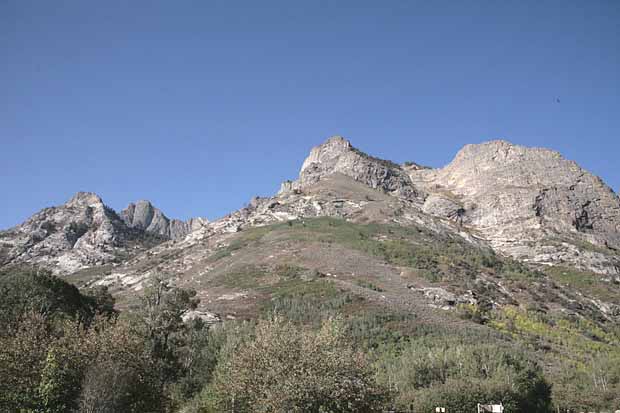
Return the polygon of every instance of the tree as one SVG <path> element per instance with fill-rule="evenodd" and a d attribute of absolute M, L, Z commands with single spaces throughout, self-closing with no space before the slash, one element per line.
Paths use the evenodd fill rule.
<path fill-rule="evenodd" d="M 97 315 L 102 315 L 108 318 L 118 315 L 117 311 L 114 309 L 115 301 L 114 297 L 110 293 L 107 286 L 96 286 L 84 291 L 83 292 L 88 309 L 89 315 L 91 318 Z"/>
<path fill-rule="evenodd" d="M 551 401 L 552 387 L 545 379 L 540 368 L 530 366 L 518 373 L 515 382 L 515 393 L 521 396 L 518 401 L 518 411 L 532 413 L 547 413 L 553 411 Z"/>
<path fill-rule="evenodd" d="M 87 331 L 81 328 L 79 324 L 73 321 L 65 321 L 62 327 L 62 332 L 49 345 L 41 373 L 41 378 L 37 390 L 40 406 L 38 410 L 44 413 L 60 413 L 74 410 L 77 406 L 77 399 L 80 389 L 83 373 L 92 357 L 93 349 L 86 339 Z"/>
<path fill-rule="evenodd" d="M 182 316 L 188 311 L 196 308 L 199 302 L 194 291 L 176 287 L 169 284 L 160 277 L 155 277 L 147 287 L 142 298 L 142 308 L 138 319 L 144 330 L 149 355 L 159 373 L 160 379 L 160 388 L 163 393 L 166 386 L 173 382 L 184 373 L 183 365 L 179 359 L 180 349 L 185 346 L 186 332 L 187 327 L 183 321 Z"/>
<path fill-rule="evenodd" d="M 0 273 L 0 326 L 5 327 L 0 329 L 0 334 L 9 327 L 18 325 L 21 321 L 23 316 L 33 313 L 39 314 L 46 319 L 60 318 L 75 319 L 84 324 L 89 324 L 97 314 L 104 314 L 108 316 L 115 314 L 114 307 L 114 300 L 105 287 L 97 287 L 82 294 L 78 288 L 45 270 L 30 268 L 13 267 Z"/>
<path fill-rule="evenodd" d="M 213 341 L 207 324 L 199 318 L 188 322 L 182 338 L 184 346 L 177 350 L 177 356 L 183 372 L 182 378 L 180 376 L 174 385 L 172 397 L 178 401 L 183 402 L 193 397 L 208 382 L 212 375 L 216 362 L 217 351 L 214 345 L 217 346 Z"/>
<path fill-rule="evenodd" d="M 266 412 L 317 412 L 332 413 L 358 411 L 372 412 L 381 410 L 389 399 L 388 391 L 376 383 L 371 369 L 363 354 L 354 350 L 345 337 L 343 324 L 336 320 L 326 320 L 319 331 L 309 330 L 278 318 L 267 321 L 260 321 L 257 326 L 255 339 L 230 348 L 226 357 L 217 366 L 213 382 L 203 393 L 203 411 Z"/>
<path fill-rule="evenodd" d="M 153 363 L 145 349 L 145 338 L 136 331 L 128 321 L 122 319 L 110 321 L 103 319 L 93 325 L 90 329 L 87 338 L 87 344 L 91 349 L 90 362 L 83 372 L 81 384 L 81 389 L 78 399 L 80 413 L 145 412 L 161 412 L 164 398 L 160 391 L 158 375 Z"/>
<path fill-rule="evenodd" d="M 466 343 L 457 337 L 441 336 L 441 342 L 434 336 L 418 338 L 403 344 L 396 353 L 386 352 L 379 356 L 377 364 L 379 380 L 390 385 L 398 391 L 397 403 L 400 408 L 411 408 L 415 411 L 431 411 L 439 405 L 454 413 L 475 411 L 477 403 L 503 403 L 507 411 L 518 413 L 551 413 L 551 387 L 546 381 L 540 369 L 534 361 L 514 347 L 499 345 L 495 343 Z"/>
<path fill-rule="evenodd" d="M 37 391 L 41 376 L 41 372 L 47 356 L 47 347 L 52 339 L 44 317 L 36 313 L 30 313 L 22 316 L 20 326 L 10 326 L 0 336 L 0 396 L 0 411 L 15 412 L 22 410 L 26 411 L 38 407 L 38 395 Z"/>

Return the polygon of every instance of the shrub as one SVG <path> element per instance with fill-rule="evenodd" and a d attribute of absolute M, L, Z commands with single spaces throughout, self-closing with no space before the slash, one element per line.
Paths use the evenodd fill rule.
<path fill-rule="evenodd" d="M 414 411 L 431 411 L 437 406 L 442 406 L 451 412 L 463 413 L 474 411 L 477 403 L 501 402 L 507 406 L 508 411 L 523 413 L 529 412 L 544 413 L 550 412 L 551 394 L 551 387 L 545 380 L 540 369 L 523 354 L 510 347 L 476 342 L 464 343 L 457 338 L 443 337 L 420 338 L 404 344 L 395 356 L 393 351 L 379 352 L 380 356 L 377 362 L 380 381 L 396 387 L 399 391 L 397 403 L 402 408 L 414 407 Z"/>
<path fill-rule="evenodd" d="M 319 331 L 310 330 L 276 318 L 269 321 L 260 321 L 256 328 L 256 338 L 233 349 L 217 367 L 213 383 L 203 393 L 203 412 L 234 410 L 238 412 L 340 412 L 363 411 L 367 412 L 380 411 L 387 401 L 389 394 L 385 388 L 376 384 L 371 370 L 364 356 L 352 348 L 345 338 L 343 325 L 340 321 L 327 320 Z"/>

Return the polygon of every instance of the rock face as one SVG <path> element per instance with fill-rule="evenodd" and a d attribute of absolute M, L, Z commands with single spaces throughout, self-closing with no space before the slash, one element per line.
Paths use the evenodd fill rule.
<path fill-rule="evenodd" d="M 139 246 L 142 241 L 142 232 L 128 228 L 116 213 L 105 205 L 99 196 L 93 193 L 79 192 L 65 204 L 57 207 L 46 208 L 34 215 L 22 224 L 0 234 L 0 245 L 3 249 L 2 264 L 19 263 L 34 264 L 49 268 L 57 272 L 72 272 L 87 266 L 100 265 L 114 261 L 133 247 Z M 157 239 L 150 239 L 150 243 L 157 242 Z"/>
<path fill-rule="evenodd" d="M 465 146 L 447 167 L 434 169 L 411 163 L 400 165 L 370 156 L 353 147 L 346 139 L 336 136 L 313 148 L 303 164 L 297 179 L 283 183 L 280 192 L 272 197 L 252 199 L 248 206 L 212 222 L 197 217 L 185 222 L 168 218 L 148 201 L 139 201 L 128 206 L 119 216 L 105 205 L 96 194 L 79 193 L 65 205 L 43 210 L 18 227 L 0 233 L 0 263 L 22 262 L 39 264 L 64 272 L 87 266 L 106 263 L 155 241 L 178 240 L 178 248 L 194 248 L 213 236 L 241 231 L 250 227 L 320 216 L 338 217 L 357 222 L 376 222 L 407 226 L 422 226 L 438 233 L 461 237 L 468 241 L 527 262 L 554 265 L 567 265 L 615 276 L 620 274 L 620 201 L 617 195 L 598 178 L 551 150 L 518 146 L 502 140 Z"/>
<path fill-rule="evenodd" d="M 248 227 L 313 216 L 339 216 L 350 220 L 390 222 L 405 226 L 413 223 L 426 226 L 436 231 L 456 233 L 472 242 L 485 242 L 496 251 L 524 261 L 552 265 L 563 264 L 606 274 L 620 274 L 620 202 L 616 194 L 598 178 L 551 150 L 518 146 L 502 140 L 465 146 L 445 168 L 433 169 L 410 162 L 401 166 L 363 154 L 342 137 L 332 137 L 312 150 L 304 162 L 297 180 L 284 182 L 277 196 L 270 198 L 256 198 L 247 207 L 208 225 L 208 233 L 236 232 Z"/>
<path fill-rule="evenodd" d="M 160 210 L 156 208 L 148 200 L 141 200 L 131 204 L 119 214 L 123 220 L 129 227 L 160 235 L 166 238 L 175 240 L 183 238 L 192 231 L 199 229 L 208 223 L 207 219 L 199 218 L 194 218 L 186 222 L 166 217 Z"/>
<path fill-rule="evenodd" d="M 495 249 L 523 260 L 549 264 L 565 263 L 604 273 L 618 273 L 620 267 L 617 252 L 620 248 L 620 201 L 617 195 L 597 177 L 579 167 L 575 162 L 564 159 L 559 153 L 547 149 L 523 147 L 501 140 L 465 146 L 450 164 L 443 168 L 426 170 L 410 169 L 409 173 L 413 182 L 431 194 L 427 199 L 424 210 L 432 215 L 452 217 L 456 208 L 461 208 L 459 217 L 466 226 L 482 234 Z"/>
<path fill-rule="evenodd" d="M 201 218 L 194 218 L 185 222 L 168 218 L 148 201 L 140 201 L 131 204 L 119 215 L 113 210 L 105 205 L 97 194 L 86 192 L 78 192 L 64 205 L 44 209 L 31 217 L 24 223 L 8 230 L 0 232 L 0 266 L 11 264 L 35 264 L 59 273 L 70 273 L 83 268 L 116 262 L 170 239 L 174 240 L 181 239 L 189 233 L 203 228 L 208 225 L 208 220 Z"/>
<path fill-rule="evenodd" d="M 421 210 L 427 214 L 449 219 L 457 222 L 461 225 L 465 211 L 464 207 L 459 202 L 444 195 L 436 194 L 431 194 L 426 199 Z"/>
<path fill-rule="evenodd" d="M 335 173 L 339 173 L 350 177 L 375 189 L 379 189 L 391 194 L 411 200 L 417 199 L 419 195 L 406 172 L 402 170 L 400 166 L 391 162 L 372 157 L 354 148 L 351 143 L 338 135 L 330 138 L 323 144 L 313 148 L 303 164 L 297 181 L 284 183 L 281 191 L 294 190 L 299 190 L 306 186 L 314 184 L 325 177 Z"/>

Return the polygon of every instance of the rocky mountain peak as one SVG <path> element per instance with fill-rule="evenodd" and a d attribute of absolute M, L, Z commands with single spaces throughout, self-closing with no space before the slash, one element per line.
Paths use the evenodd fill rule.
<path fill-rule="evenodd" d="M 100 196 L 95 193 L 91 192 L 84 192 L 80 191 L 75 194 L 65 205 L 69 207 L 78 207 L 99 205 L 103 205 L 103 202 Z"/>
<path fill-rule="evenodd" d="M 162 219 L 163 215 L 158 209 L 154 208 L 150 201 L 144 200 L 140 200 L 134 203 L 130 203 L 121 213 L 122 218 L 128 226 L 143 229 L 147 229 L 152 222 L 156 214 L 158 219 Z"/>
<path fill-rule="evenodd" d="M 209 221 L 199 218 L 195 218 L 185 222 L 175 219 L 168 218 L 162 211 L 157 208 L 148 200 L 140 200 L 134 203 L 130 203 L 121 213 L 121 217 L 127 226 L 131 228 L 135 228 L 171 239 L 182 239 L 189 233 L 205 225 Z"/>
<path fill-rule="evenodd" d="M 128 228 L 114 211 L 106 206 L 98 195 L 90 192 L 78 192 L 66 204 L 41 210 L 23 223 L 5 232 L 2 241 L 3 256 L 1 260 L 4 264 L 15 263 L 23 263 L 34 264 L 51 269 L 55 272 L 72 272 L 87 266 L 100 265 L 114 261 L 119 254 L 123 254 L 141 243 L 141 233 Z"/>
<path fill-rule="evenodd" d="M 542 187 L 569 186 L 585 176 L 589 179 L 594 176 L 580 167 L 574 161 L 566 160 L 559 152 L 544 148 L 529 147 L 513 144 L 504 140 L 494 140 L 488 142 L 466 145 L 457 154 L 452 162 L 445 167 L 438 170 L 437 175 L 440 184 L 452 188 L 460 193 L 467 194 L 478 193 L 482 191 L 495 191 L 499 184 L 503 185 L 533 187 Z"/>
<path fill-rule="evenodd" d="M 484 236 L 495 249 L 521 259 L 548 264 L 562 262 L 599 272 L 618 273 L 620 267 L 614 251 L 620 249 L 620 202 L 611 189 L 598 178 L 553 150 L 516 145 L 504 140 L 495 140 L 489 142 L 467 145 L 458 153 L 452 162 L 443 168 L 431 170 L 407 170 L 414 184 L 424 189 L 428 194 L 424 208 L 425 212 L 441 216 L 458 216 L 458 220 Z"/>
<path fill-rule="evenodd" d="M 487 166 L 492 163 L 502 164 L 527 161 L 532 162 L 542 162 L 551 160 L 560 161 L 565 161 L 559 152 L 544 148 L 537 148 L 518 145 L 502 139 L 498 139 L 477 144 L 469 144 L 464 146 L 456 155 L 452 163 L 473 162 Z"/>
<path fill-rule="evenodd" d="M 601 273 L 619 274 L 620 268 L 620 199 L 603 181 L 553 150 L 517 145 L 502 139 L 464 146 L 447 166 L 436 169 L 423 167 L 411 161 L 400 165 L 368 155 L 340 136 L 334 136 L 310 150 L 296 181 L 286 181 L 275 198 L 254 198 L 247 207 L 214 222 L 199 218 L 183 221 L 169 218 L 147 199 L 132 203 L 118 215 L 105 206 L 97 194 L 80 191 L 64 205 L 44 209 L 19 226 L 0 234 L 0 261 L 19 261 L 54 266 L 65 270 L 93 264 L 110 262 L 118 251 L 122 255 L 135 240 L 185 240 L 190 245 L 193 240 L 275 222 L 315 216 L 335 216 L 408 225 L 413 222 L 445 232 L 470 235 L 499 252 L 524 261 L 546 264 L 567 264 Z"/>
<path fill-rule="evenodd" d="M 323 144 L 317 146 L 311 149 L 309 156 L 305 160 L 302 166 L 300 174 L 302 173 L 312 165 L 328 162 L 351 151 L 354 149 L 350 142 L 341 136 L 332 136 L 326 140 Z"/>
<path fill-rule="evenodd" d="M 320 145 L 312 148 L 309 155 L 303 163 L 299 177 L 296 181 L 286 181 L 281 188 L 280 193 L 291 191 L 302 191 L 304 187 L 315 184 L 326 177 L 336 174 L 342 174 L 373 188 L 410 200 L 417 199 L 419 195 L 406 172 L 398 165 L 393 162 L 373 157 L 353 147 L 349 141 L 340 136 L 333 136 Z"/>

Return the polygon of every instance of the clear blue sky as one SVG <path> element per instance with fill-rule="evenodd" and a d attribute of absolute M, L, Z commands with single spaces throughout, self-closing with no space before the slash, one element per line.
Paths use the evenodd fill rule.
<path fill-rule="evenodd" d="M 77 190 L 98 192 L 107 204 L 118 210 L 137 199 L 150 199 L 170 217 L 204 216 L 213 219 L 241 206 L 254 195 L 273 195 L 282 180 L 295 177 L 309 149 L 331 135 L 344 135 L 365 152 L 399 162 L 410 160 L 433 166 L 446 165 L 462 145 L 501 137 L 520 144 L 553 147 L 601 177 L 617 191 L 620 187 L 620 44 L 620 2 L 615 0 L 503 1 L 110 1 L 52 1 L 2 0 L 0 6 L 0 184 L 3 195 L 0 208 L 0 229 L 15 225 L 43 207 L 63 203 Z"/>

